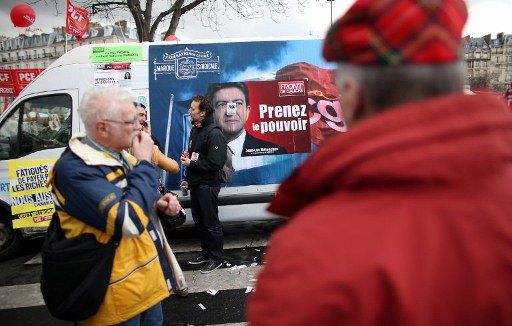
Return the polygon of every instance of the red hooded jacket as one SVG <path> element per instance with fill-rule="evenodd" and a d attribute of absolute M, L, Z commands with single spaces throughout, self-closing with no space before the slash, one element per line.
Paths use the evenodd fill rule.
<path fill-rule="evenodd" d="M 492 96 L 474 96 L 457 94 L 411 103 L 387 110 L 356 125 L 347 133 L 333 138 L 322 147 L 281 186 L 269 210 L 293 218 L 272 236 L 266 257 L 266 261 L 248 305 L 248 320 L 254 325 L 512 325 L 512 117 L 503 102 Z"/>

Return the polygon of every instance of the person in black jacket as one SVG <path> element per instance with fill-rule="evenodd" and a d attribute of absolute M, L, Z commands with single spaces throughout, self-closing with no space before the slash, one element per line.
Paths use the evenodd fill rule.
<path fill-rule="evenodd" d="M 181 155 L 181 162 L 186 168 L 186 176 L 180 187 L 188 187 L 190 191 L 191 207 L 193 219 L 201 240 L 202 253 L 188 263 L 192 264 L 199 264 L 206 263 L 201 270 L 201 273 L 209 273 L 222 265 L 223 253 L 223 232 L 218 215 L 218 196 L 220 189 L 220 171 L 226 161 L 227 142 L 221 130 L 214 122 L 212 105 L 204 96 L 198 95 L 192 99 L 189 109 L 189 113 L 193 126 L 190 134 L 188 150 Z"/>

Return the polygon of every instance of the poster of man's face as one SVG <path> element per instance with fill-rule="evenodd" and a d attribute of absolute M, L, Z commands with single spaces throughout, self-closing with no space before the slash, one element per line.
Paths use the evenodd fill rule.
<path fill-rule="evenodd" d="M 234 138 L 242 132 L 246 121 L 249 115 L 250 107 L 247 103 L 244 93 L 238 87 L 228 87 L 220 89 L 213 94 L 212 100 L 212 104 L 215 110 L 214 114 L 215 120 L 227 138 Z"/>

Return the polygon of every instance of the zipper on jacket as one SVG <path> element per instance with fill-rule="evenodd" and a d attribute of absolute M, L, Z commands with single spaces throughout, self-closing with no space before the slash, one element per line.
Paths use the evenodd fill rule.
<path fill-rule="evenodd" d="M 126 275 L 119 279 L 109 283 L 109 287 L 111 285 L 114 285 L 121 282 L 130 276 L 134 273 L 141 269 L 145 267 L 156 260 L 158 257 L 158 255 L 157 255 L 144 264 L 137 267 L 131 271 Z"/>

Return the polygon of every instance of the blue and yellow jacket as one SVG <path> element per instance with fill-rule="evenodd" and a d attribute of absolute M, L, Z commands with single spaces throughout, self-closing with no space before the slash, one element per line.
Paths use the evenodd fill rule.
<path fill-rule="evenodd" d="M 154 204 L 159 196 L 156 191 L 158 183 L 158 171 L 150 162 L 138 161 L 126 152 L 122 153 L 126 166 L 105 152 L 83 142 L 83 135 L 77 135 L 69 142 L 69 147 L 57 162 L 52 172 L 50 179 L 62 228 L 66 237 L 73 237 L 83 233 L 93 233 L 99 242 L 106 243 L 113 236 L 121 238 L 114 260 L 110 282 L 103 302 L 97 314 L 85 321 L 84 325 L 112 325 L 125 321 L 153 306 L 169 296 L 173 284 L 169 267 L 162 249 L 162 240 L 149 218 L 155 209 Z"/>

